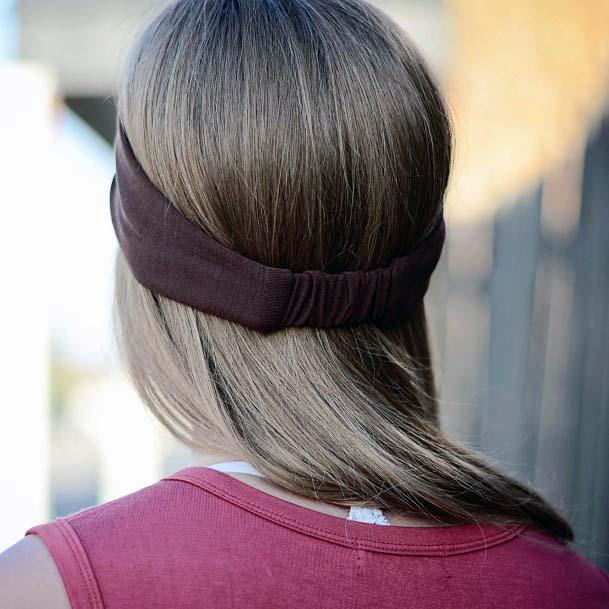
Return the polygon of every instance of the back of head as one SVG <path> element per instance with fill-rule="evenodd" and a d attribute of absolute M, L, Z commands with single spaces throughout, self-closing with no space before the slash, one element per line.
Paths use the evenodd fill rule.
<path fill-rule="evenodd" d="M 451 166 L 451 130 L 446 107 L 426 64 L 403 31 L 384 14 L 361 0 L 181 0 L 166 7 L 142 32 L 129 57 L 119 93 L 119 115 L 134 152 L 147 175 L 177 209 L 222 244 L 260 263 L 299 271 L 319 269 L 329 273 L 378 267 L 410 250 L 429 233 L 440 215 Z M 116 317 L 121 348 L 134 383 L 147 405 L 180 440 L 195 448 L 243 455 L 274 483 L 299 493 L 340 504 L 373 499 L 378 506 L 397 508 L 448 523 L 481 520 L 528 523 L 561 539 L 571 538 L 570 526 L 531 490 L 491 468 L 481 458 L 449 442 L 440 431 L 423 304 L 411 318 L 388 329 L 369 324 L 338 328 L 290 328 L 266 335 L 164 298 L 138 285 L 121 253 L 117 258 Z"/>

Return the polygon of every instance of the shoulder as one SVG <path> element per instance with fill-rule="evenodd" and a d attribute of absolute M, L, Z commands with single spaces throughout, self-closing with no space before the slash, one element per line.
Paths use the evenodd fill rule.
<path fill-rule="evenodd" d="M 501 571 L 507 580 L 520 581 L 524 578 L 542 597 L 555 597 L 555 606 L 569 606 L 569 600 L 575 606 L 598 607 L 609 607 L 609 575 L 603 570 L 579 553 L 577 547 L 571 544 L 564 544 L 536 531 L 526 530 L 509 544 L 505 545 L 502 552 Z"/>
<path fill-rule="evenodd" d="M 166 478 L 134 492 L 96 506 L 83 509 L 45 523 L 35 525 L 28 529 L 24 538 L 0 556 L 0 607 L 19 609 L 44 607 L 50 609 L 98 609 L 104 606 L 107 594 L 112 606 L 128 606 L 139 592 L 138 583 L 129 578 L 131 573 L 153 568 L 161 574 L 166 563 L 162 558 L 166 549 L 189 541 L 182 531 L 190 526 L 202 529 L 212 501 L 219 501 L 214 496 L 181 482 Z M 164 590 L 155 589 L 160 595 Z"/>
<path fill-rule="evenodd" d="M 18 609 L 31 609 L 43 607 L 47 609 L 70 609 L 70 603 L 58 569 L 52 557 L 45 544 L 35 536 L 26 536 L 0 554 L 0 606 Z"/>
<path fill-rule="evenodd" d="M 29 528 L 23 538 L 0 555 L 0 607 L 10 607 L 16 609 L 38 608 L 53 609 L 95 608 L 103 606 L 98 580 L 97 570 L 109 562 L 116 564 L 129 554 L 128 550 L 142 534 L 142 528 L 152 526 L 151 521 L 158 523 L 177 505 L 181 488 L 168 481 L 161 481 L 114 500 Z"/>

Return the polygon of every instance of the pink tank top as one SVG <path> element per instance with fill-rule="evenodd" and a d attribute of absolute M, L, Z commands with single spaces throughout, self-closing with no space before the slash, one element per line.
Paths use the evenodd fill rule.
<path fill-rule="evenodd" d="M 150 486 L 116 500 L 29 529 L 25 534 L 37 534 L 45 542 L 59 569 L 73 609 L 271 609 L 278 608 L 323 609 L 415 609 L 487 609 L 605 609 L 609 608 L 609 575 L 569 549 L 543 535 L 520 526 L 462 525 L 447 527 L 382 526 L 345 519 L 308 509 L 261 491 L 221 471 L 203 467 L 186 467 Z"/>

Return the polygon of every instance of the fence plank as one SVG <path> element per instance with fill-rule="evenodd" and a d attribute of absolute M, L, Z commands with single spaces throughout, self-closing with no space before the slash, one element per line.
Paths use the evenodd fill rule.
<path fill-rule="evenodd" d="M 493 267 L 489 291 L 491 314 L 488 371 L 488 386 L 487 399 L 481 422 L 481 449 L 498 460 L 515 475 L 527 479 L 531 477 L 535 450 L 535 435 L 530 432 L 536 428 L 537 412 L 531 413 L 527 398 L 527 382 L 529 371 L 529 338 L 533 329 L 532 320 L 539 246 L 541 189 L 537 187 L 517 201 L 514 205 L 497 213 L 494 230 Z"/>
<path fill-rule="evenodd" d="M 601 565 L 609 568 L 609 290 L 609 117 L 606 117 L 588 143 L 584 160 L 580 228 L 575 250 L 575 286 L 573 324 L 569 355 L 570 401 L 578 416 L 578 426 L 573 432 L 577 434 L 576 469 L 572 493 L 574 505 L 572 517 L 576 530 L 587 547 L 588 554 Z"/>

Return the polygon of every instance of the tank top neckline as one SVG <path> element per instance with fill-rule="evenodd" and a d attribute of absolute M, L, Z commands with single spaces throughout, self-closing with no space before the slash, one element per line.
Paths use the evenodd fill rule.
<path fill-rule="evenodd" d="M 280 525 L 313 537 L 356 549 L 392 554 L 430 556 L 444 556 L 482 550 L 507 542 L 527 530 L 527 534 L 539 535 L 522 524 L 498 525 L 482 523 L 442 526 L 402 526 L 389 524 L 384 526 L 348 519 L 311 509 L 270 494 L 226 473 L 207 466 L 187 466 L 163 478 L 162 481 L 182 482 L 208 492 L 242 509 Z"/>
<path fill-rule="evenodd" d="M 350 506 L 347 520 L 379 525 L 386 526 L 390 523 L 386 518 L 381 509 L 356 506 Z M 223 461 L 205 466 L 212 469 L 226 473 L 242 473 L 249 474 L 264 478 L 264 475 L 259 472 L 255 467 L 248 462 L 244 461 Z"/>

